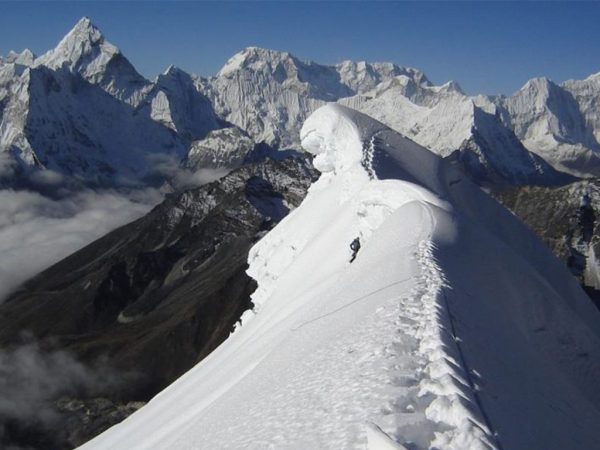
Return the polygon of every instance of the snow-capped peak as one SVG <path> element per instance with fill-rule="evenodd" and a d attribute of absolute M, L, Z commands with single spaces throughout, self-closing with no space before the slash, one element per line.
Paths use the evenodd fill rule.
<path fill-rule="evenodd" d="M 455 92 L 461 94 L 461 95 L 465 95 L 464 91 L 463 91 L 458 82 L 454 81 L 455 80 L 450 80 L 438 88 L 439 91 L 451 92 Z"/>
<path fill-rule="evenodd" d="M 528 80 L 518 92 L 531 92 L 540 95 L 547 95 L 554 85 L 556 86 L 551 80 L 546 77 L 538 77 Z"/>
<path fill-rule="evenodd" d="M 159 83 L 167 78 L 183 78 L 187 80 L 193 80 L 194 76 L 188 73 L 175 65 L 171 64 L 162 74 L 157 77 L 156 82 Z"/>
<path fill-rule="evenodd" d="M 594 114 L 593 99 L 598 97 L 597 89 L 589 88 L 587 81 L 564 83 L 561 87 L 545 77 L 539 77 L 530 80 L 518 91 L 510 97 L 502 100 L 501 105 L 506 111 L 510 125 L 526 147 L 544 158 L 560 169 L 578 176 L 587 173 L 597 172 L 598 158 L 593 152 L 598 150 L 599 146 L 594 135 Z M 591 108 L 585 107 L 588 102 Z"/>
<path fill-rule="evenodd" d="M 355 62 L 347 60 L 340 63 L 335 66 L 341 78 L 342 82 L 358 93 L 365 92 L 374 88 L 379 84 L 402 76 L 406 77 L 419 85 L 430 86 L 431 84 L 423 72 L 413 68 L 399 66 L 395 64 L 387 62 L 382 62 L 370 63 L 363 61 Z"/>
<path fill-rule="evenodd" d="M 91 83 L 99 85 L 106 91 L 115 97 L 137 107 L 143 96 L 142 90 L 149 89 L 150 82 L 140 75 L 127 59 L 123 55 L 118 48 L 106 40 L 101 32 L 88 18 L 84 16 L 59 43 L 56 47 L 35 60 L 35 66 L 44 66 L 54 70 L 65 68 L 74 72 L 78 72 L 82 77 Z"/>
<path fill-rule="evenodd" d="M 69 33 L 65 36 L 61 42 L 61 44 L 71 41 L 78 41 L 83 42 L 88 41 L 92 43 L 98 43 L 104 39 L 102 34 L 100 30 L 94 25 L 88 17 L 84 17 L 79 20 Z"/>
<path fill-rule="evenodd" d="M 247 47 L 230 58 L 217 74 L 218 77 L 225 76 L 242 69 L 251 68 L 259 68 L 256 66 L 264 65 L 268 63 L 276 63 L 286 60 L 289 62 L 295 63 L 296 58 L 286 52 L 282 52 L 258 47 Z"/>
<path fill-rule="evenodd" d="M 120 52 L 118 48 L 105 40 L 99 29 L 91 22 L 89 18 L 83 17 L 59 43 L 55 49 L 51 50 L 41 57 L 36 63 L 44 65 L 53 69 L 57 69 L 61 67 L 66 63 L 69 68 L 77 70 L 82 69 L 91 60 L 102 54 L 102 61 L 105 63 Z"/>

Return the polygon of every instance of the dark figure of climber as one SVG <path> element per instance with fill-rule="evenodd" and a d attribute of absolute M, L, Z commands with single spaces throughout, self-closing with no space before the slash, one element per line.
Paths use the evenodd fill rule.
<path fill-rule="evenodd" d="M 354 261 L 361 246 L 359 238 L 357 237 L 351 242 L 350 247 L 352 251 L 352 256 L 350 262 L 351 263 Z"/>

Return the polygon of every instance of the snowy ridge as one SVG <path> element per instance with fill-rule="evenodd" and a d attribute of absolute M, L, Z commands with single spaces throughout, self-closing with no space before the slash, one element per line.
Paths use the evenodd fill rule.
<path fill-rule="evenodd" d="M 248 273 L 256 279 L 259 287 L 253 296 L 255 310 L 244 314 L 242 324 L 222 346 L 130 418 L 83 446 L 88 449 L 103 448 L 372 448 L 384 442 L 389 448 L 510 449 L 592 448 L 599 439 L 600 397 L 596 382 L 600 373 L 600 316 L 567 271 L 524 226 L 439 157 L 368 117 L 341 106 L 327 105 L 311 115 L 301 131 L 302 142 L 322 174 L 302 204 L 251 249 Z M 351 264 L 349 244 L 358 235 L 363 246 Z"/>

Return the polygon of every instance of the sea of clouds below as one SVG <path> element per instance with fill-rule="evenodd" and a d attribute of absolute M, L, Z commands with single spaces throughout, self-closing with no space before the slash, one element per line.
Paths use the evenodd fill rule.
<path fill-rule="evenodd" d="M 63 188 L 63 177 L 50 171 L 41 174 L 44 178 L 29 180 L 40 186 L 62 194 L 49 196 L 32 189 L 0 189 L 0 305 L 25 281 L 60 260 L 118 227 L 141 217 L 164 198 L 164 192 L 157 188 L 131 189 L 126 191 L 85 189 L 72 191 Z M 136 379 L 133 374 L 119 373 L 101 363 L 96 367 L 88 367 L 80 362 L 72 355 L 61 350 L 46 351 L 40 348 L 32 335 L 28 337 L 27 330 L 23 330 L 22 343 L 7 349 L 0 349 L 0 445 L 19 450 L 23 448 L 5 433 L 7 421 L 17 421 L 24 426 L 41 426 L 49 430 L 61 430 L 63 417 L 56 412 L 54 402 L 57 398 L 81 393 L 92 394 L 99 389 L 117 390 L 129 379 Z M 171 186 L 178 190 L 194 187 L 213 181 L 226 174 L 226 170 L 205 169 L 192 172 L 162 161 L 161 172 L 170 175 Z"/>
<path fill-rule="evenodd" d="M 63 258 L 110 231 L 143 215 L 162 199 L 161 193 L 154 189 L 146 189 L 125 195 L 112 191 L 97 192 L 93 191 L 82 191 L 60 199 L 53 199 L 32 191 L 18 191 L 5 189 L 0 191 L 0 302 L 24 281 Z"/>

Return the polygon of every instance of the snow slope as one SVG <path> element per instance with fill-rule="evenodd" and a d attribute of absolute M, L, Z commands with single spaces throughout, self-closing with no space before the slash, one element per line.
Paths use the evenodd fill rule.
<path fill-rule="evenodd" d="M 600 438 L 600 399 L 600 316 L 560 262 L 515 218 L 460 175 L 451 164 L 372 119 L 342 106 L 326 105 L 309 116 L 300 134 L 304 148 L 315 155 L 315 165 L 322 173 L 303 203 L 257 244 L 250 253 L 248 273 L 257 280 L 259 286 L 253 296 L 254 310 L 244 313 L 242 324 L 222 346 L 127 420 L 84 445 L 84 449 L 296 448 L 525 449 L 594 448 Z M 360 235 L 362 248 L 351 265 L 349 243 Z"/>

